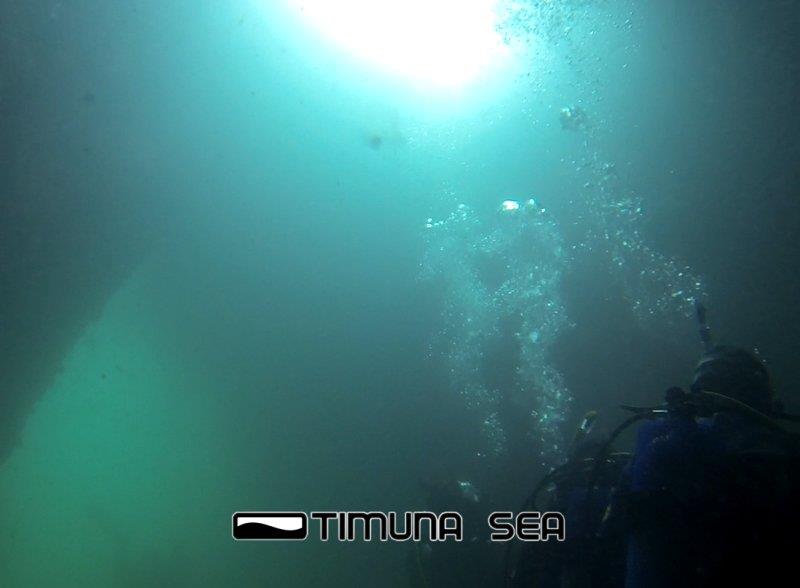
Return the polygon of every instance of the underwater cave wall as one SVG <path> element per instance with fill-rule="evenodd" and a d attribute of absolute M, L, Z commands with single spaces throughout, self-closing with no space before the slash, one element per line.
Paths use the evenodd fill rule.
<path fill-rule="evenodd" d="M 0 10 L 0 117 L 2 132 L 0 143 L 0 337 L 0 464 L 9 455 L 33 405 L 52 381 L 70 347 L 89 321 L 98 316 L 107 298 L 143 257 L 157 236 L 156 219 L 164 217 L 153 196 L 158 191 L 146 174 L 132 173 L 142 160 L 129 157 L 131 147 L 115 146 L 122 132 L 114 106 L 108 100 L 102 73 L 91 64 L 103 57 L 86 55 L 81 40 L 68 36 L 48 12 L 56 8 L 25 3 L 6 3 Z"/>

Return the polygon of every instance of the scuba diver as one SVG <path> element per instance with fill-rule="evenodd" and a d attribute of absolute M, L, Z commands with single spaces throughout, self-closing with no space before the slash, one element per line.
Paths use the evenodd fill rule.
<path fill-rule="evenodd" d="M 608 507 L 613 492 L 630 457 L 629 453 L 611 453 L 611 443 L 591 436 L 597 413 L 591 410 L 582 418 L 572 441 L 567 462 L 551 472 L 538 484 L 519 511 L 556 511 L 564 514 L 569 529 L 564 542 L 521 543 L 510 542 L 507 549 L 505 568 L 505 587 L 522 587 L 561 588 L 582 586 L 609 587 L 621 585 L 624 574 L 624 537 L 620 527 L 604 529 L 602 538 L 595 531 L 595 522 L 601 518 Z"/>
<path fill-rule="evenodd" d="M 426 496 L 426 509 L 433 512 L 457 511 L 463 516 L 464 526 L 463 542 L 448 541 L 438 542 L 425 541 L 413 543 L 406 560 L 410 586 L 423 588 L 444 587 L 481 587 L 489 585 L 497 578 L 498 548 L 489 542 L 485 527 L 487 516 L 493 510 L 489 503 L 471 481 L 446 477 L 435 481 L 427 480 L 421 481 L 421 486 Z"/>
<path fill-rule="evenodd" d="M 621 586 L 643 588 L 675 586 L 715 586 L 753 581 L 771 584 L 792 576 L 794 533 L 800 526 L 800 441 L 780 421 L 800 421 L 784 413 L 777 402 L 767 369 L 757 357 L 744 349 L 714 344 L 705 319 L 705 308 L 695 305 L 705 352 L 696 366 L 690 392 L 674 387 L 666 391 L 665 405 L 654 407 L 621 406 L 633 413 L 601 443 L 587 441 L 584 434 L 567 463 L 544 477 L 523 509 L 541 510 L 535 498 L 547 487 L 554 489 L 547 508 L 565 513 L 568 539 L 562 545 L 532 544 L 521 547 L 521 555 L 506 562 L 505 586 Z M 640 424 L 633 455 L 612 453 L 612 446 L 621 433 L 634 424 Z"/>
<path fill-rule="evenodd" d="M 785 429 L 777 420 L 791 418 L 779 411 L 766 367 L 755 355 L 741 348 L 713 345 L 705 320 L 705 310 L 699 305 L 697 311 L 706 350 L 697 365 L 689 394 L 676 387 L 667 391 L 665 408 L 632 410 L 639 411 L 633 418 L 653 418 L 640 427 L 625 486 L 614 506 L 621 504 L 628 529 L 626 584 L 629 588 L 671 586 L 715 586 L 752 580 L 768 584 L 790 573 L 792 536 L 800 521 L 797 437 Z"/>

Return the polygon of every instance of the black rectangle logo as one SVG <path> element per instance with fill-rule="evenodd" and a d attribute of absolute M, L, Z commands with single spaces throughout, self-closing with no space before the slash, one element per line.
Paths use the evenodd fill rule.
<path fill-rule="evenodd" d="M 235 512 L 232 518 L 232 535 L 235 540 L 305 540 L 308 534 L 308 522 L 306 513 L 300 512 Z"/>

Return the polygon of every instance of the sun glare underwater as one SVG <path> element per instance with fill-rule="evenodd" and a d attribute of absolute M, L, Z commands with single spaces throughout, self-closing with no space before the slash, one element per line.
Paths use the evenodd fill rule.
<path fill-rule="evenodd" d="M 510 51 L 497 30 L 496 0 L 293 0 L 289 0 L 303 17 L 325 37 L 359 60 L 428 90 L 459 90 L 475 82 L 494 68 L 501 68 L 510 59 Z"/>

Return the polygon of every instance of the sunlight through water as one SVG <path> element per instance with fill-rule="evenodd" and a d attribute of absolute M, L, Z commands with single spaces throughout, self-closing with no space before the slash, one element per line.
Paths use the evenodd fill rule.
<path fill-rule="evenodd" d="M 473 83 L 492 68 L 501 65 L 508 57 L 510 52 L 497 30 L 496 0 L 341 0 L 334 2 L 327 0 L 290 0 L 291 4 L 327 39 L 339 45 L 358 59 L 424 88 L 433 89 L 458 89 Z"/>

